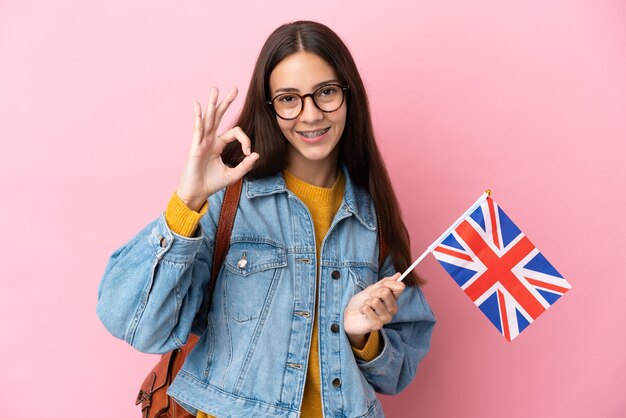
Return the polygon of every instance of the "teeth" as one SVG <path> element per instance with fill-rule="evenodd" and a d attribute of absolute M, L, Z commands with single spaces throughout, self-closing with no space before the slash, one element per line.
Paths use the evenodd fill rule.
<path fill-rule="evenodd" d="M 301 135 L 307 138 L 315 138 L 320 136 L 327 132 L 329 128 L 324 128 L 326 129 L 323 129 L 315 131 L 299 132 Z"/>

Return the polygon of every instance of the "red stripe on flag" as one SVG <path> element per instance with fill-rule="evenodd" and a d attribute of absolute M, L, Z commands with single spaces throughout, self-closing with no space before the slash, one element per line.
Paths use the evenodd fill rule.
<path fill-rule="evenodd" d="M 473 260 L 469 255 L 456 251 L 451 250 L 440 246 L 439 246 L 435 248 L 435 251 L 452 256 L 465 260 L 472 262 Z"/>
<path fill-rule="evenodd" d="M 516 276 L 512 273 L 511 269 L 536 248 L 525 236 L 514 245 L 501 257 L 495 253 L 478 233 L 467 221 L 463 221 L 456 230 L 461 239 L 465 242 L 487 268 L 487 270 L 465 289 L 466 294 L 475 302 L 498 281 L 524 309 L 534 320 L 545 310 L 543 306 Z"/>
<path fill-rule="evenodd" d="M 503 333 L 505 337 L 508 341 L 511 341 L 510 330 L 509 331 L 508 318 L 505 304 L 504 295 L 498 289 L 497 291 L 500 311 L 500 315 L 502 320 L 502 327 Z"/>
<path fill-rule="evenodd" d="M 497 230 L 498 230 L 496 217 L 493 199 L 489 198 L 487 200 L 489 208 L 489 213 L 491 222 L 492 236 L 493 241 L 496 248 L 501 249 L 500 245 Z"/>
<path fill-rule="evenodd" d="M 539 287 L 561 293 L 565 293 L 569 289 L 561 287 L 541 281 L 529 278 L 524 276 L 527 281 L 531 284 L 537 287 Z"/>

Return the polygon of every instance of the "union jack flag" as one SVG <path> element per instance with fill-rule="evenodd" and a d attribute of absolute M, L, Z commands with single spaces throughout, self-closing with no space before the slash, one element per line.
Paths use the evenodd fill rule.
<path fill-rule="evenodd" d="M 433 251 L 434 256 L 470 298 L 476 304 L 508 341 L 512 341 L 522 331 L 566 292 L 571 286 L 557 271 L 495 202 L 492 198 L 488 197 L 448 235 L 441 242 Z"/>

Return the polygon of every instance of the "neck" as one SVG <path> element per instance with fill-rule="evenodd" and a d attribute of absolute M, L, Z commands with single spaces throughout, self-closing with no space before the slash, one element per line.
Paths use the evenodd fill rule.
<path fill-rule="evenodd" d="M 331 188 L 335 183 L 337 179 L 339 171 L 337 160 L 331 161 L 307 161 L 306 164 L 299 164 L 291 158 L 285 169 L 294 176 L 305 182 L 318 187 Z"/>
<path fill-rule="evenodd" d="M 309 184 L 319 187 L 327 188 L 331 188 L 335 183 L 337 179 L 338 173 L 338 168 L 336 167 L 332 170 L 328 170 L 324 172 L 312 169 L 310 170 L 304 170 L 298 169 L 294 170 L 293 168 L 288 166 L 286 169 L 291 174 L 301 180 Z"/>

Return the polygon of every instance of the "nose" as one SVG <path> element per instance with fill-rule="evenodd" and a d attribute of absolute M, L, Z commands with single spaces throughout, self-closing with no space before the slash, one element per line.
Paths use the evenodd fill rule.
<path fill-rule="evenodd" d="M 300 116 L 300 121 L 308 123 L 318 121 L 323 118 L 323 113 L 316 105 L 313 100 L 313 96 L 308 95 L 303 98 L 303 102 L 302 106 L 303 106 L 302 112 Z"/>

